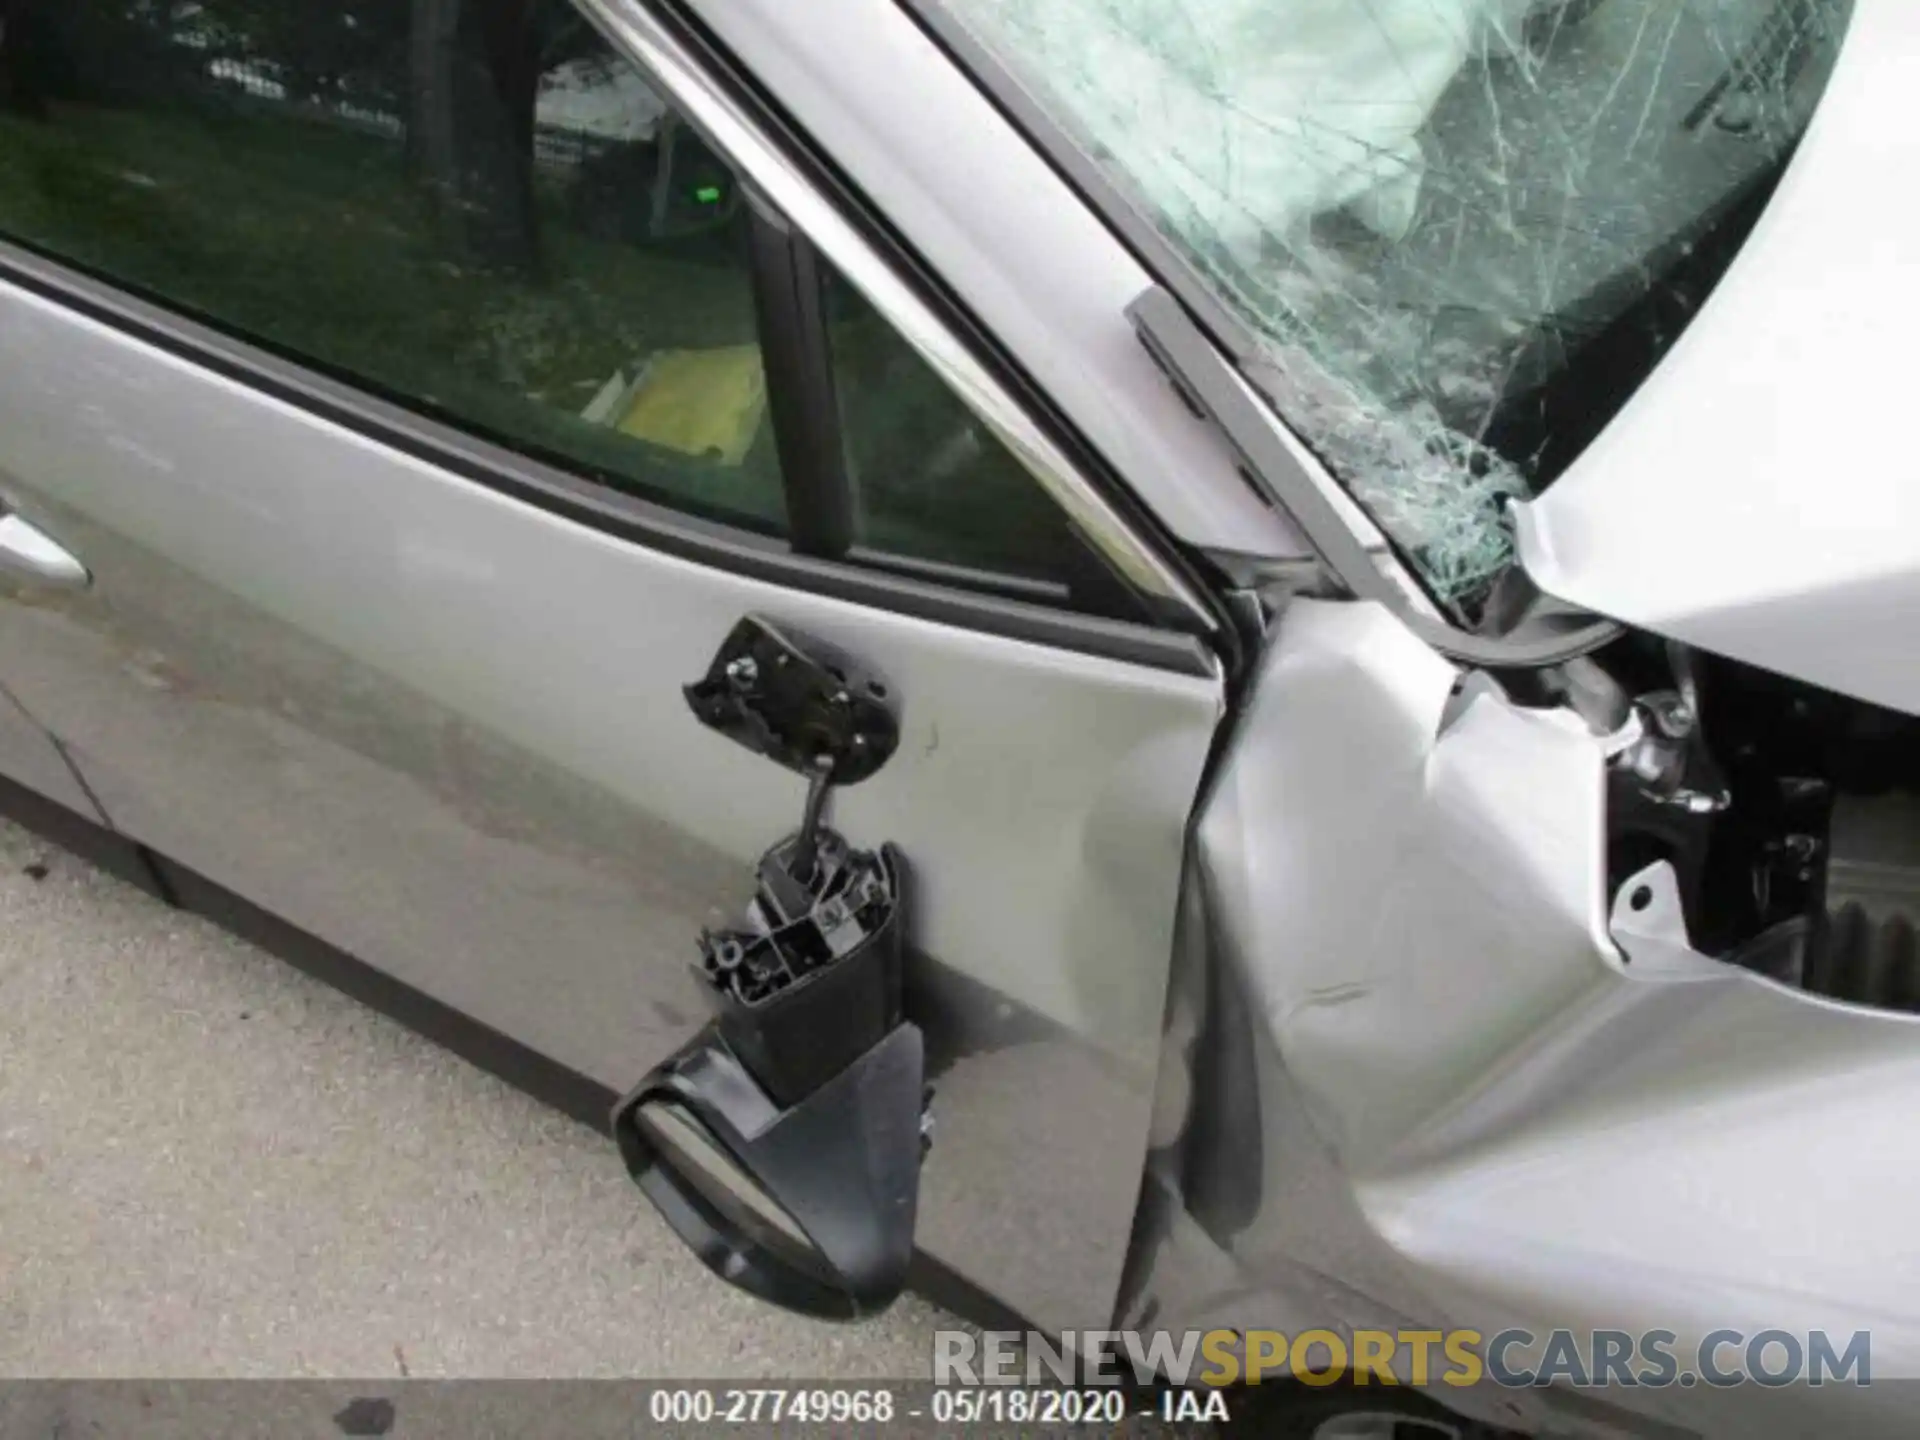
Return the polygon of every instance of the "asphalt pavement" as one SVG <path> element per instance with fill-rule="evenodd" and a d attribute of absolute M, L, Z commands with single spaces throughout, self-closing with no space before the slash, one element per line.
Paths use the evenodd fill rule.
<path fill-rule="evenodd" d="M 633 1188 L 609 1142 L 206 921 L 171 909 L 12 825 L 0 821 L 0 1375 L 11 1377 L 636 1377 L 905 1380 L 930 1373 L 933 1329 L 958 1323 L 914 1296 L 858 1327 L 795 1318 L 723 1287 L 676 1243 Z"/>

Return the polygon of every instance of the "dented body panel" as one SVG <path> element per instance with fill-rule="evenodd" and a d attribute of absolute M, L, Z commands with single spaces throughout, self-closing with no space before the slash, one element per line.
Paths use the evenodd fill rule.
<path fill-rule="evenodd" d="M 1897 1241 L 1920 1188 L 1920 1171 L 1900 1157 L 1920 1087 L 1913 1019 L 1832 1004 L 1688 952 L 1671 910 L 1649 904 L 1633 933 L 1610 936 L 1603 861 L 1602 746 L 1568 713 L 1523 710 L 1439 660 L 1379 606 L 1298 600 L 1288 609 L 1196 826 L 1181 961 L 1164 1068 L 1148 1231 L 1128 1302 L 1197 1326 L 1327 1323 L 1330 1308 L 1350 1326 L 1429 1326 L 1674 1329 L 1683 1349 L 1719 1327 L 1873 1328 L 1876 1373 L 1909 1374 L 1920 1361 L 1915 1264 Z M 1651 1415 L 1724 1428 L 1743 1400 L 1677 1390 L 1632 1392 Z M 1538 1394 L 1515 1391 L 1507 1423 L 1543 1417 Z M 1872 1407 L 1873 1391 L 1820 1400 Z M 1756 1402 L 1779 1421 L 1782 1391 Z"/>
<path fill-rule="evenodd" d="M 1920 500 L 1908 422 L 1912 413 L 1913 241 L 1920 205 L 1912 186 L 1888 178 L 1915 174 L 1920 148 L 1910 109 L 1920 77 L 1920 9 L 1892 0 L 1860 0 L 1827 94 L 1759 223 L 1711 300 L 1618 418 L 1542 498 L 1517 507 L 1519 558 L 1543 590 L 1599 613 L 1883 705 L 1920 710 L 1920 667 L 1912 658 L 1912 618 L 1920 604 Z"/>
<path fill-rule="evenodd" d="M 631 493 L 137 279 L 0 242 L 0 506 L 46 524 L 93 587 L 10 580 L 0 593 L 0 771 L 445 1009 L 608 1093 L 628 1090 L 628 1162 L 644 1186 L 664 1177 L 642 1100 L 695 1101 L 744 1073 L 764 1093 L 710 1109 L 763 1164 L 775 1214 L 854 1221 L 819 1245 L 856 1283 L 814 1313 L 863 1313 L 895 1292 L 911 1245 L 1049 1330 L 1869 1327 L 1884 1378 L 1920 1374 L 1920 1260 L 1902 1238 L 1920 1183 L 1904 1142 L 1920 1103 L 1920 943 L 1907 976 L 1856 1004 L 1769 979 L 1743 947 L 1821 924 L 1827 857 L 1874 910 L 1850 959 L 1920 924 L 1920 547 L 1898 430 L 1919 209 L 1900 184 L 1920 85 L 1920 11 L 1897 0 L 575 0 L 737 174 L 762 385 L 792 406 L 779 501 L 793 534 L 707 518 L 692 494 Z M 971 446 L 1002 442 L 1087 542 L 1061 576 L 1002 573 L 857 539 L 828 323 L 835 293 L 864 297 L 964 423 L 906 458 L 930 532 L 985 501 L 941 467 Z M 1857 1388 L 1446 1393 L 1501 1424 L 1880 1422 L 1898 1393 Z M 741 1009 L 719 1057 L 707 1021 L 717 978 L 752 947 L 788 968 L 769 997 L 866 949 L 870 1025 L 804 1053 L 811 1026 Z M 947 12 L 1069 71 L 1108 161 L 1130 145 L 1153 215 L 1118 213 L 1127 166 L 1061 161 L 1037 92 L 1009 96 L 936 19 Z M 894 726 L 829 808 L 818 736 L 863 692 Z M 885 857 L 853 940 L 816 864 L 822 818 L 852 852 Z M 797 656 L 814 668 L 805 724 L 755 687 Z M 862 1209 L 831 1184 L 881 1155 Z M 1851 16 L 1832 96 L 1790 164 Z M 1165 23 L 1147 46 L 1129 32 L 1143 14 Z"/>

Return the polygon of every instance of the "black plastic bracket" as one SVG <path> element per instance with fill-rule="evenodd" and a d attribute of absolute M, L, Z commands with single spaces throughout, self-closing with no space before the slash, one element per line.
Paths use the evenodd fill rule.
<path fill-rule="evenodd" d="M 701 722 L 784 767 L 812 778 L 823 770 L 833 785 L 856 785 L 878 771 L 898 748 L 899 728 L 892 691 L 878 675 L 837 648 L 755 615 L 740 620 L 719 648 L 704 678 L 684 688 L 687 701 Z"/>
<path fill-rule="evenodd" d="M 702 935 L 700 972 L 720 998 L 719 1018 L 616 1105 L 612 1125 L 630 1173 L 677 1234 L 722 1278 L 777 1304 L 818 1316 L 849 1319 L 884 1308 L 904 1287 L 912 1255 L 920 1167 L 928 1136 L 922 1036 L 901 1014 L 902 931 L 906 898 L 904 860 L 891 845 L 877 854 L 853 850 L 833 831 L 822 832 L 812 883 L 795 891 L 789 855 L 797 836 L 764 856 L 749 929 Z M 736 1166 L 761 1203 L 677 1158 L 648 1124 L 649 1107 L 676 1107 Z M 753 1216 L 771 1206 L 805 1237 L 798 1245 Z"/>
<path fill-rule="evenodd" d="M 785 842 L 762 860 L 760 885 L 751 913 L 753 928 L 702 935 L 700 972 L 721 997 L 720 1032 L 778 1105 L 794 1104 L 878 1043 L 901 1022 L 901 922 L 904 905 L 904 858 L 890 845 L 877 854 L 850 849 L 837 832 L 823 831 L 810 885 L 796 883 L 789 856 L 801 837 Z"/>
<path fill-rule="evenodd" d="M 869 778 L 897 748 L 899 729 L 886 684 L 833 647 L 751 616 L 734 627 L 701 680 L 685 688 L 689 703 L 702 722 L 810 780 L 800 828 L 759 859 L 754 897 L 741 927 L 701 934 L 697 971 L 718 1001 L 718 1017 L 617 1104 L 613 1129 L 631 1174 L 678 1235 L 722 1278 L 775 1303 L 823 1317 L 852 1318 L 883 1308 L 903 1289 L 912 1257 L 920 1166 L 929 1136 L 922 1033 L 903 1019 L 902 975 L 910 877 L 898 847 L 857 850 L 823 822 L 830 789 Z"/>

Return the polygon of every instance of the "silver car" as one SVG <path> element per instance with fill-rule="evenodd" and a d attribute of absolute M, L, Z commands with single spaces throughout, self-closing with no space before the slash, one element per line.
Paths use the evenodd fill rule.
<path fill-rule="evenodd" d="M 1920 6 L 1880 0 L 350 0 L 333 4 L 0 2 L 0 761 L 8 810 L 180 905 L 208 912 L 615 1135 L 642 1189 L 718 1273 L 782 1305 L 852 1319 L 917 1283 L 1041 1329 L 1664 1330 L 1684 1356 L 1718 1333 L 1872 1334 L 1874 1377 L 1920 1375 L 1920 1163 L 1908 1147 L 1920 1100 L 1920 491 L 1910 482 Z M 1545 1384 L 1440 1391 L 1480 1420 L 1523 1429 L 1892 1423 L 1898 1388 Z"/>

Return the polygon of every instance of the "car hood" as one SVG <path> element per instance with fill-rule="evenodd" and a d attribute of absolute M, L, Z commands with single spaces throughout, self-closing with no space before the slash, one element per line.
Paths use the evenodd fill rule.
<path fill-rule="evenodd" d="M 1920 183 L 1920 128 L 1913 115 L 1920 84 L 1920 7 L 1909 0 L 1859 0 L 1826 95 L 1768 210 L 1708 304 L 1623 413 L 1543 497 L 1516 507 L 1518 555 L 1535 584 L 1552 596 L 1656 633 L 1880 704 L 1920 713 Z"/>

